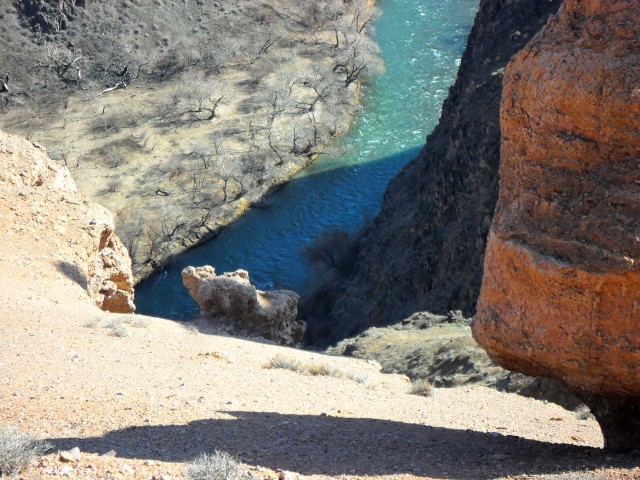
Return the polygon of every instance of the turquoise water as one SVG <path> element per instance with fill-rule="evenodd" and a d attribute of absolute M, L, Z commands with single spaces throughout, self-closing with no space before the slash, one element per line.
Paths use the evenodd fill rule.
<path fill-rule="evenodd" d="M 417 155 L 427 134 L 437 124 L 441 106 L 455 77 L 479 0 L 378 0 L 384 13 L 376 24 L 376 35 L 386 67 L 386 73 L 363 86 L 362 107 L 351 133 L 340 141 L 353 153 L 341 158 L 323 158 L 299 174 L 283 189 L 275 195 L 270 208 L 252 210 L 213 240 L 184 254 L 164 272 L 138 286 L 136 293 L 137 313 L 184 320 L 198 316 L 198 308 L 182 285 L 180 272 L 186 265 L 213 265 L 219 273 L 242 268 L 249 271 L 253 283 L 263 289 L 280 288 L 302 291 L 308 278 L 308 267 L 300 251 L 325 229 L 335 227 L 355 231 L 379 210 L 387 183 L 408 161 Z"/>

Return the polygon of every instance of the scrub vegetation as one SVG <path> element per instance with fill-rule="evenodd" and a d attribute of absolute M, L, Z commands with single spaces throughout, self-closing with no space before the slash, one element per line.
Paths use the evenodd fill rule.
<path fill-rule="evenodd" d="M 331 152 L 331 139 L 347 130 L 358 105 L 358 84 L 366 76 L 383 70 L 376 43 L 371 38 L 373 21 L 380 12 L 366 0 L 284 2 L 173 0 L 122 0 L 111 2 L 76 0 L 15 2 L 0 17 L 1 64 L 4 92 L 0 93 L 0 128 L 23 135 L 45 146 L 53 158 L 70 169 L 80 189 L 115 213 L 119 232 L 133 257 L 136 276 L 141 278 L 160 266 L 171 255 L 212 236 L 252 205 L 261 205 L 265 196 L 320 154 Z"/>
<path fill-rule="evenodd" d="M 27 434 L 21 432 L 14 427 L 0 427 L 0 478 L 13 476 L 19 473 L 27 467 L 39 456 L 45 453 L 50 447 L 47 443 L 42 442 Z"/>

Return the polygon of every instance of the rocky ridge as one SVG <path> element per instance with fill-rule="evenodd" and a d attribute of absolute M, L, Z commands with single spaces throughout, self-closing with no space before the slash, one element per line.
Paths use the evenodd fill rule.
<path fill-rule="evenodd" d="M 87 200 L 77 189 L 67 169 L 50 160 L 43 147 L 16 136 L 0 132 L 0 196 L 4 208 L 0 217 L 0 230 L 4 232 L 5 241 L 10 243 L 21 242 L 21 236 L 29 235 L 46 247 L 50 255 L 56 256 L 60 272 L 82 286 L 96 305 L 104 310 L 121 313 L 132 313 L 135 308 L 133 301 L 133 279 L 130 260 L 126 250 L 114 232 L 114 224 L 110 213 L 102 207 Z"/>
<path fill-rule="evenodd" d="M 417 311 L 429 311 L 442 314 L 459 308 L 467 317 L 473 314 L 481 282 L 485 243 L 497 199 L 500 138 L 499 127 L 499 109 L 503 70 L 510 58 L 526 44 L 560 5 L 561 1 L 518 0 L 482 0 L 461 63 L 457 79 L 443 106 L 441 118 L 422 151 L 388 186 L 381 211 L 370 226 L 358 235 L 353 246 L 357 259 L 338 287 L 331 289 L 328 302 L 322 309 L 314 308 L 308 317 L 310 342 L 325 344 L 353 335 L 369 327 L 395 323 Z"/>
<path fill-rule="evenodd" d="M 640 440 L 640 333 L 637 327 L 637 311 L 640 300 L 640 216 L 638 212 L 640 96 L 637 79 L 640 68 L 640 5 L 637 1 L 617 0 L 608 2 L 567 0 L 557 16 L 509 64 L 505 76 L 501 109 L 502 145 L 500 175 L 500 195 L 488 242 L 484 278 L 473 335 L 500 365 L 528 374 L 552 376 L 569 384 L 588 403 L 601 425 L 608 449 L 634 448 Z"/>
<path fill-rule="evenodd" d="M 542 377 L 535 378 L 503 369 L 494 362 L 472 337 L 470 326 L 472 320 L 462 317 L 460 310 L 443 315 L 437 315 L 426 312 L 418 312 L 398 323 L 387 327 L 371 327 L 357 336 L 340 341 L 336 346 L 327 349 L 327 353 L 374 360 L 380 364 L 384 373 L 397 373 L 407 375 L 411 380 L 426 379 L 436 388 L 453 388 L 468 385 L 482 385 L 498 390 L 556 403 L 570 410 L 584 409 L 584 405 L 567 386 L 555 380 Z"/>

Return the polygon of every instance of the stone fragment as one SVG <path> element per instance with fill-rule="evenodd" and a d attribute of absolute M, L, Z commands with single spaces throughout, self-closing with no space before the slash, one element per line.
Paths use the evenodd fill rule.
<path fill-rule="evenodd" d="M 640 100 L 636 94 L 640 69 L 640 3 L 636 0 L 567 0 L 557 15 L 510 63 L 505 73 L 501 111 L 502 134 L 499 200 L 488 241 L 483 283 L 473 329 L 475 338 L 500 365 L 533 376 L 547 376 L 565 381 L 590 406 L 602 429 L 607 449 L 635 449 L 640 442 L 640 329 L 638 325 L 640 302 L 640 190 L 637 183 L 640 178 Z"/>
<path fill-rule="evenodd" d="M 60 461 L 78 463 L 81 459 L 81 452 L 78 447 L 74 447 L 74 448 L 68 451 L 60 451 L 59 456 Z"/>
<path fill-rule="evenodd" d="M 299 297 L 295 292 L 284 290 L 265 291 L 257 290 L 250 282 L 248 272 L 241 270 L 217 276 L 214 268 L 210 266 L 188 267 L 182 271 L 183 283 L 199 306 L 202 315 L 215 321 L 222 326 L 229 327 L 236 331 L 269 339 L 284 345 L 294 345 L 300 342 L 306 328 L 306 323 L 296 320 Z"/>

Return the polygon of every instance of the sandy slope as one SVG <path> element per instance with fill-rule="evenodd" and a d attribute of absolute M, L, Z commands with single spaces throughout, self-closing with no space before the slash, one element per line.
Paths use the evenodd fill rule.
<path fill-rule="evenodd" d="M 51 454 L 35 463 L 21 478 L 107 478 L 170 479 L 183 478 L 183 464 L 201 453 L 221 449 L 240 456 L 259 478 L 273 477 L 278 468 L 312 478 L 487 478 L 543 475 L 554 478 L 640 478 L 636 457 L 605 454 L 598 449 L 602 443 L 597 425 L 591 420 L 584 421 L 556 406 L 478 387 L 436 391 L 430 399 L 408 394 L 409 384 L 404 377 L 379 374 L 377 365 L 354 359 L 333 357 L 209 333 L 197 333 L 174 322 L 153 318 L 121 316 L 102 312 L 92 305 L 77 274 L 65 267 L 64 259 L 73 259 L 75 238 L 59 226 L 79 216 L 74 203 L 26 192 L 14 196 L 6 189 L 0 194 L 0 387 L 0 424 L 10 424 L 49 440 L 54 446 Z M 323 362 L 346 374 L 341 378 L 305 375 L 285 370 L 264 369 L 264 363 L 279 353 L 307 362 Z M 55 452 L 77 446 L 85 453 L 79 464 L 62 463 Z M 147 326 L 124 325 L 129 335 L 120 338 L 106 325 L 122 317 Z M 596 470 L 593 476 L 569 473 L 585 469 Z M 112 450 L 118 452 L 114 458 L 98 456 Z"/>

